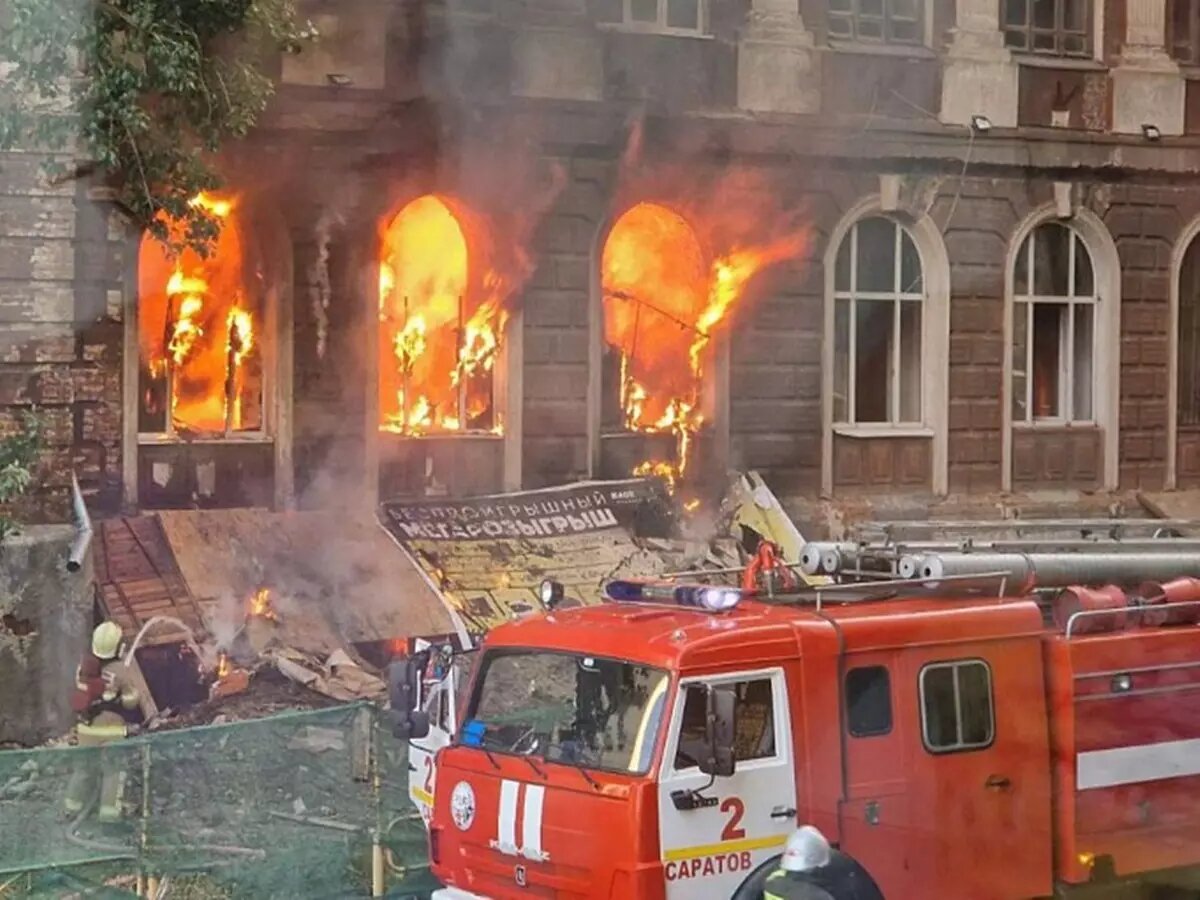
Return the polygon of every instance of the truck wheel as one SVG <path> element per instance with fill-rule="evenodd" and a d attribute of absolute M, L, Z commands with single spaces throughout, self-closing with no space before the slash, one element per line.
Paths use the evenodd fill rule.
<path fill-rule="evenodd" d="M 779 866 L 782 856 L 778 855 L 769 859 L 752 872 L 733 894 L 730 900 L 762 900 L 766 880 L 769 876 Z"/>
<path fill-rule="evenodd" d="M 843 853 L 833 849 L 829 865 L 814 873 L 814 882 L 837 900 L 884 900 L 882 892 L 864 867 L 857 861 Z M 755 869 L 732 896 L 731 900 L 762 900 L 766 880 L 779 865 L 782 857 L 776 855 Z"/>

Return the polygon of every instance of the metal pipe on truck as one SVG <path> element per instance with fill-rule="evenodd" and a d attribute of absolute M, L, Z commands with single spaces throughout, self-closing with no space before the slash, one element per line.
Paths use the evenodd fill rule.
<path fill-rule="evenodd" d="M 1200 577 L 1200 550 L 1169 553 L 1164 552 L 1014 553 L 981 552 L 928 554 L 923 557 L 915 577 L 930 581 L 951 577 L 1003 573 L 1005 581 L 1004 594 L 1011 596 L 1022 595 L 1039 588 L 1052 588 L 1079 585 L 1137 585 L 1145 581 L 1164 582 L 1184 576 Z"/>
<path fill-rule="evenodd" d="M 901 577 L 919 577 L 920 573 L 911 563 L 904 565 L 905 558 L 918 558 L 933 554 L 952 553 L 1093 553 L 1097 554 L 1176 553 L 1182 552 L 1200 554 L 1200 539 L 1151 538 L 1121 539 L 1076 539 L 1057 540 L 999 540 L 974 543 L 938 541 L 919 541 L 895 543 L 811 542 L 804 546 L 800 561 L 800 570 L 809 575 L 823 574 L 834 575 L 849 569 L 894 571 Z"/>

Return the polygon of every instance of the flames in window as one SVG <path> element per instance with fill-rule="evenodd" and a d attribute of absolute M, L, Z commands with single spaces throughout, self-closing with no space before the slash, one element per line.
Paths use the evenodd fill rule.
<path fill-rule="evenodd" d="M 638 203 L 616 221 L 606 241 L 601 260 L 606 368 L 605 427 L 645 433 L 669 433 L 674 436 L 675 452 L 671 458 L 645 460 L 632 473 L 661 475 L 672 488 L 686 473 L 694 438 L 704 423 L 704 381 L 712 369 L 712 340 L 743 296 L 751 279 L 767 266 L 798 254 L 804 246 L 804 233 L 792 233 L 766 246 L 734 246 L 718 254 L 703 246 L 692 226 L 679 213 L 658 204 Z"/>
<path fill-rule="evenodd" d="M 497 367 L 507 315 L 500 305 L 509 288 L 503 276 L 483 266 L 468 241 L 467 214 L 460 204 L 432 194 L 408 202 L 387 226 L 383 236 L 379 283 L 379 399 L 380 429 L 408 435 L 469 431 L 501 433 L 502 425 L 496 404 Z"/>
<path fill-rule="evenodd" d="M 221 234 L 207 259 L 189 248 L 173 259 L 162 244 L 148 235 L 141 242 L 138 263 L 138 317 L 140 356 L 140 432 L 214 437 L 263 430 L 263 328 L 264 294 L 261 276 L 249 268 L 236 198 L 201 194 L 192 201 L 222 221 Z"/>

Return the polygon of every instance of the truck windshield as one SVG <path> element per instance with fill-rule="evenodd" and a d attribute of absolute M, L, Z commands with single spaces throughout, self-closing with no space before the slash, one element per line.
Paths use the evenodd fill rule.
<path fill-rule="evenodd" d="M 479 679 L 460 737 L 460 743 L 496 752 L 538 756 L 552 762 L 588 768 L 644 774 L 649 768 L 665 704 L 669 676 L 665 671 L 621 660 L 548 651 L 498 650 L 485 654 Z"/>

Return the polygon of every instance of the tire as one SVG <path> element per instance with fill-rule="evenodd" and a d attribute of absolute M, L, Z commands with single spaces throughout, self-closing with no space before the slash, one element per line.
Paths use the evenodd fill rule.
<path fill-rule="evenodd" d="M 730 898 L 730 900 L 762 900 L 766 880 L 779 865 L 782 858 L 780 854 L 764 862 L 747 877 Z"/>

